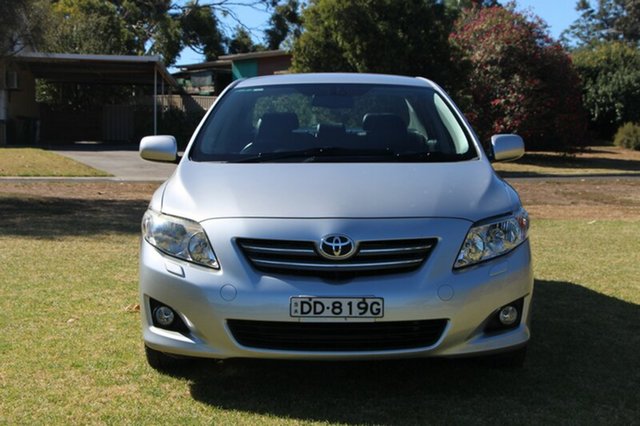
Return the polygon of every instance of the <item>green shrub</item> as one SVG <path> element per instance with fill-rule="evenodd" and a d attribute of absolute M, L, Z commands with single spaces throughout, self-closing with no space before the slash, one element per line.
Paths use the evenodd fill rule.
<path fill-rule="evenodd" d="M 571 53 L 573 62 L 582 81 L 583 100 L 586 108 L 589 112 L 592 128 L 600 138 L 609 139 L 613 136 L 618 128 L 627 122 L 640 122 L 640 50 L 637 46 L 619 41 L 612 41 L 581 48 Z"/>
<path fill-rule="evenodd" d="M 620 127 L 615 134 L 614 143 L 617 146 L 640 151 L 640 125 L 633 123 L 629 122 Z"/>
<path fill-rule="evenodd" d="M 164 112 L 158 111 L 158 134 L 163 134 L 172 135 L 177 139 L 179 151 L 185 149 L 195 129 L 204 115 L 206 111 L 186 113 L 177 108 L 169 107 Z M 138 107 L 135 113 L 135 131 L 134 140 L 139 142 L 142 137 L 153 134 L 153 115 L 151 107 Z"/>

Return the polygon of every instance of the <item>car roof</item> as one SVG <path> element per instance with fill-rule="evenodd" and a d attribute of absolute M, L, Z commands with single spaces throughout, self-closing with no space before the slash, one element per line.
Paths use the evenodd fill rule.
<path fill-rule="evenodd" d="M 328 84 L 332 83 L 349 84 L 370 84 L 411 86 L 422 87 L 434 87 L 427 79 L 394 75 L 357 73 L 301 73 L 299 74 L 286 74 L 255 77 L 240 81 L 236 87 L 241 88 L 270 85 L 309 84 Z"/>

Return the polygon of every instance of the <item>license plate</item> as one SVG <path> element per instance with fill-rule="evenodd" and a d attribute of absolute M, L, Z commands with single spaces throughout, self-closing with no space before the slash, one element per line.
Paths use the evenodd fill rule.
<path fill-rule="evenodd" d="M 290 317 L 297 317 L 324 318 L 382 318 L 384 315 L 384 302 L 383 298 L 369 297 L 350 297 L 342 298 L 320 297 L 292 297 L 290 300 Z"/>

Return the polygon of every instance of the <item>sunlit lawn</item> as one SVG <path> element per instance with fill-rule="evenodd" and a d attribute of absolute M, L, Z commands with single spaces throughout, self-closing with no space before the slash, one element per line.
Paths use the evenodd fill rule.
<path fill-rule="evenodd" d="M 72 176 L 87 177 L 110 176 L 109 174 L 80 163 L 52 152 L 36 148 L 14 148 L 0 147 L 0 176 L 22 176 L 26 177 L 47 176 L 71 177 Z"/>
<path fill-rule="evenodd" d="M 348 363 L 267 362 L 201 362 L 175 376 L 161 375 L 147 366 L 143 355 L 138 313 L 127 308 L 137 303 L 137 259 L 139 219 L 147 203 L 147 192 L 138 199 L 70 199 L 0 193 L 0 325 L 0 424 L 278 424 L 320 423 L 368 424 L 631 424 L 640 420 L 640 252 L 638 245 L 640 218 L 621 220 L 577 220 L 535 219 L 531 235 L 535 256 L 536 283 L 532 342 L 524 370 L 497 370 L 475 362 L 451 361 L 412 361 Z"/>

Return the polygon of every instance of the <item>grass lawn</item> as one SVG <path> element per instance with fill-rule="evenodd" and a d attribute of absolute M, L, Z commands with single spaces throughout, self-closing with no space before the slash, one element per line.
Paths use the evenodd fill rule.
<path fill-rule="evenodd" d="M 531 176 L 563 176 L 580 175 L 585 176 L 640 175 L 640 151 L 635 151 L 612 146 L 593 146 L 584 151 L 571 156 L 568 156 L 553 152 L 527 152 L 524 157 L 514 162 L 500 163 L 495 163 L 494 168 L 502 177 Z"/>
<path fill-rule="evenodd" d="M 45 150 L 34 148 L 10 148 L 2 147 L 0 150 L 0 176 L 12 176 L 35 177 L 39 176 L 68 177 L 92 177 L 111 176 L 107 173 L 80 163 L 68 158 Z"/>
<path fill-rule="evenodd" d="M 139 221 L 153 190 L 153 185 L 113 183 L 13 183 L 0 186 L 0 322 L 0 424 L 80 424 L 91 423 L 160 424 L 506 424 L 631 424 L 640 420 L 640 249 L 640 180 L 614 183 L 589 182 L 546 185 L 524 182 L 516 185 L 533 217 L 532 239 L 536 279 L 532 340 L 527 361 L 523 370 L 496 370 L 477 362 L 452 360 L 339 363 L 254 361 L 196 362 L 191 368 L 173 376 L 160 374 L 145 365 L 138 312 L 130 308 L 137 303 L 137 260 Z"/>

